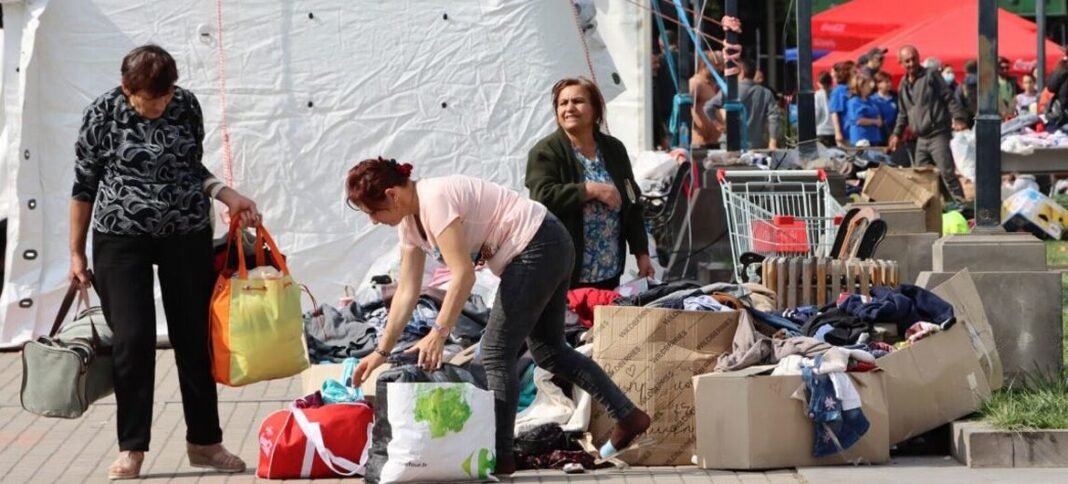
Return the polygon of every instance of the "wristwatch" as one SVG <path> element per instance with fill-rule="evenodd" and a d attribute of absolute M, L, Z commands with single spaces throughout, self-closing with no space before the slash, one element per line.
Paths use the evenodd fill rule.
<path fill-rule="evenodd" d="M 447 337 L 450 333 L 452 329 L 444 327 L 435 322 L 431 326 L 435 331 L 439 332 L 443 336 Z"/>
<path fill-rule="evenodd" d="M 392 354 L 388 351 L 381 350 L 380 348 L 376 347 L 375 346 L 374 352 L 388 359 L 391 355 Z"/>

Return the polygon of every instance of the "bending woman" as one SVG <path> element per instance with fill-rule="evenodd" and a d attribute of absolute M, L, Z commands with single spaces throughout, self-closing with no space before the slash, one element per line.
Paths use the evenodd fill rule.
<path fill-rule="evenodd" d="M 473 288 L 475 264 L 483 263 L 502 279 L 481 346 L 488 384 L 495 397 L 497 462 L 496 475 L 507 475 L 515 472 L 516 463 L 512 449 L 520 383 L 514 370 L 520 347 L 526 341 L 537 365 L 586 390 L 605 407 L 617 423 L 604 453 L 624 448 L 651 425 L 649 415 L 638 409 L 595 362 L 566 345 L 564 338 L 564 319 L 574 258 L 573 245 L 566 229 L 544 206 L 496 184 L 465 176 L 450 176 L 411 181 L 411 165 L 379 158 L 362 161 L 347 173 L 348 204 L 369 216 L 372 222 L 398 227 L 401 249 L 400 281 L 390 307 L 387 325 L 375 351 L 360 362 L 353 377 L 354 386 L 361 384 L 369 373 L 385 361 L 410 318 L 419 296 L 426 254 L 446 263 L 453 276 L 433 330 L 408 352 L 418 352 L 418 364 L 426 370 L 440 369 L 444 344 Z"/>

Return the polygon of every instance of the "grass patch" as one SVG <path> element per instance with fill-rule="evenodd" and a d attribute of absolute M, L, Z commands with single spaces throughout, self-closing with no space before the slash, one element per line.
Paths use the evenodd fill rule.
<path fill-rule="evenodd" d="M 1062 356 L 1065 368 L 1060 375 L 1042 374 L 1011 386 L 995 393 L 979 412 L 982 419 L 996 428 L 1009 430 L 1068 429 L 1068 272 L 1062 272 L 1061 282 L 1062 288 Z M 1047 263 L 1051 269 L 1068 268 L 1068 241 L 1047 241 Z"/>
<path fill-rule="evenodd" d="M 983 420 L 997 428 L 1009 430 L 1068 429 L 1068 372 L 1063 372 L 1059 375 L 1044 375 L 999 391 L 984 406 L 980 411 Z"/>

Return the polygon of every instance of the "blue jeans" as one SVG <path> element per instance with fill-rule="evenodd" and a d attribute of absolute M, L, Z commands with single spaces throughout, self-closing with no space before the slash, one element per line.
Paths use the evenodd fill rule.
<path fill-rule="evenodd" d="M 481 346 L 481 351 L 489 389 L 495 393 L 496 441 L 498 462 L 509 462 L 513 457 L 514 428 L 519 394 L 519 382 L 514 367 L 524 340 L 537 365 L 583 389 L 606 408 L 609 414 L 617 420 L 629 414 L 635 407 L 622 391 L 595 362 L 571 348 L 564 340 L 565 312 L 575 253 L 570 236 L 558 219 L 550 213 L 526 248 L 505 267 Z"/>

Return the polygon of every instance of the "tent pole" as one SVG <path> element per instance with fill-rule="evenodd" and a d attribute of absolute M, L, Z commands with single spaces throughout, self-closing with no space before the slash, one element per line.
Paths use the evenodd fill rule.
<path fill-rule="evenodd" d="M 798 39 L 797 52 L 798 84 L 797 88 L 798 98 L 799 155 L 802 160 L 812 160 L 818 157 L 818 150 L 816 144 L 816 134 L 812 72 L 811 6 L 812 0 L 798 0 L 796 7 L 796 15 Z"/>
<path fill-rule="evenodd" d="M 1000 186 L 1001 168 L 1000 135 L 1001 119 L 997 109 L 998 97 L 998 7 L 997 0 L 979 0 L 978 17 L 978 113 L 975 124 L 976 136 L 976 228 L 987 232 L 1000 230 Z"/>
<path fill-rule="evenodd" d="M 1046 22 L 1045 0 L 1039 0 L 1035 2 L 1036 14 L 1037 38 L 1037 62 L 1038 74 L 1035 80 L 1038 92 L 1043 91 L 1046 72 L 1045 58 Z"/>
<path fill-rule="evenodd" d="M 727 151 L 736 152 L 741 150 L 741 137 L 740 112 L 733 109 L 726 109 Z M 733 104 L 738 102 L 738 79 L 737 74 L 727 75 L 727 89 L 725 105 L 733 106 Z M 725 0 L 725 15 L 738 18 L 738 0 Z M 725 41 L 733 45 L 741 44 L 738 33 L 725 28 Z"/>

